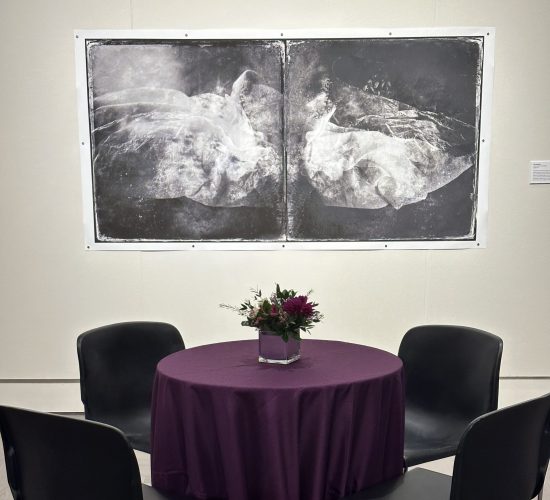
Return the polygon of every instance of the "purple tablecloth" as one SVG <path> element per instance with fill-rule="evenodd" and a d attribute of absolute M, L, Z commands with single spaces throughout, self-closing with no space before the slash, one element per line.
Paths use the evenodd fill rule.
<path fill-rule="evenodd" d="M 403 463 L 404 415 L 402 362 L 396 356 L 371 347 L 335 341 L 302 340 L 302 359 L 288 366 L 258 364 L 258 341 L 248 340 L 207 345 L 181 351 L 168 356 L 159 363 L 155 380 L 152 410 L 152 483 L 160 490 L 173 495 L 191 495 L 200 499 L 259 500 L 322 500 L 335 499 L 401 474 Z"/>

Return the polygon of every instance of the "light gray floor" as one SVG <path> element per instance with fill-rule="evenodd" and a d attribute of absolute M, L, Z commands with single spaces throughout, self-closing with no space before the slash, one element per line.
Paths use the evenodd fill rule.
<path fill-rule="evenodd" d="M 137 451 L 135 451 L 141 475 L 142 482 L 151 485 L 150 462 L 150 457 L 148 454 Z M 3 457 L 3 453 L 0 452 L 0 500 L 13 500 L 9 488 L 6 477 L 5 464 Z M 452 473 L 452 459 L 450 458 L 423 465 L 423 467 L 440 472 L 449 474 Z M 548 476 L 545 485 L 545 498 L 550 499 L 550 490 Z M 0 450 L 3 450 L 0 442 Z"/>
<path fill-rule="evenodd" d="M 4 456 L 2 451 L 0 461 L 0 500 L 11 500 L 12 498 L 7 481 L 6 476 Z"/>

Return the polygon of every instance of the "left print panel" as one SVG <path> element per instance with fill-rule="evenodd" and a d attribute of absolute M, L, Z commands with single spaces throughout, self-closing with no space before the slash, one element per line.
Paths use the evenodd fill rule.
<path fill-rule="evenodd" d="M 284 238 L 284 165 L 283 82 L 284 42 L 268 40 L 161 40 L 87 39 L 85 44 L 95 242 L 272 241 Z"/>

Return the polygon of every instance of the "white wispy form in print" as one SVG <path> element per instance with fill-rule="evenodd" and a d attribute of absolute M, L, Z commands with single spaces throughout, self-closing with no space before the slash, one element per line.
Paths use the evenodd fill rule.
<path fill-rule="evenodd" d="M 233 84 L 231 94 L 202 93 L 190 96 L 179 90 L 147 87 L 126 89 L 99 96 L 94 101 L 96 127 L 93 132 L 104 137 L 97 145 L 94 161 L 97 177 L 107 172 L 117 172 L 121 188 L 128 197 L 137 198 L 166 199 L 185 197 L 208 206 L 228 207 L 243 206 L 261 206 L 270 202 L 270 197 L 266 195 L 279 180 L 281 159 L 279 149 L 269 142 L 268 131 L 280 130 L 280 123 L 263 123 L 278 118 L 278 113 L 273 113 L 281 99 L 281 94 L 270 87 L 259 83 L 257 75 L 252 71 L 244 71 Z"/>
<path fill-rule="evenodd" d="M 457 154 L 457 146 L 464 142 L 471 141 L 475 133 L 474 127 L 440 113 L 426 112 L 392 99 L 377 95 L 349 86 L 343 86 L 338 93 L 339 98 L 335 102 L 322 92 L 307 104 L 313 118 L 309 124 L 304 155 L 306 171 L 312 185 L 318 192 L 326 205 L 339 207 L 375 209 L 390 205 L 396 209 L 426 199 L 427 195 L 452 181 L 475 163 L 474 154 Z"/>

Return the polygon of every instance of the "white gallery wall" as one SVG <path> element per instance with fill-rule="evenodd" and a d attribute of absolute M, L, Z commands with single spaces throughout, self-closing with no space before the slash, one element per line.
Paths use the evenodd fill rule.
<path fill-rule="evenodd" d="M 0 303 L 0 402 L 52 411 L 81 411 L 75 338 L 83 331 L 107 323 L 132 320 L 156 320 L 174 323 L 180 330 L 188 347 L 227 340 L 254 338 L 255 331 L 240 326 L 240 318 L 217 305 L 223 303 L 238 304 L 255 285 L 270 291 L 275 283 L 305 291 L 312 288 L 326 320 L 313 330 L 314 337 L 364 343 L 395 352 L 406 329 L 427 322 L 463 324 L 491 331 L 504 339 L 501 404 L 550 391 L 550 185 L 529 185 L 529 160 L 550 159 L 550 36 L 550 2 L 546 0 L 411 0 L 407 1 L 337 0 L 248 1 L 182 0 L 98 0 L 92 3 L 79 0 L 28 1 L 3 0 L 0 9 Z M 496 30 L 487 248 L 474 250 L 298 251 L 261 251 L 113 252 L 84 250 L 73 29 L 169 29 L 439 27 L 448 26 L 494 26 Z"/>

